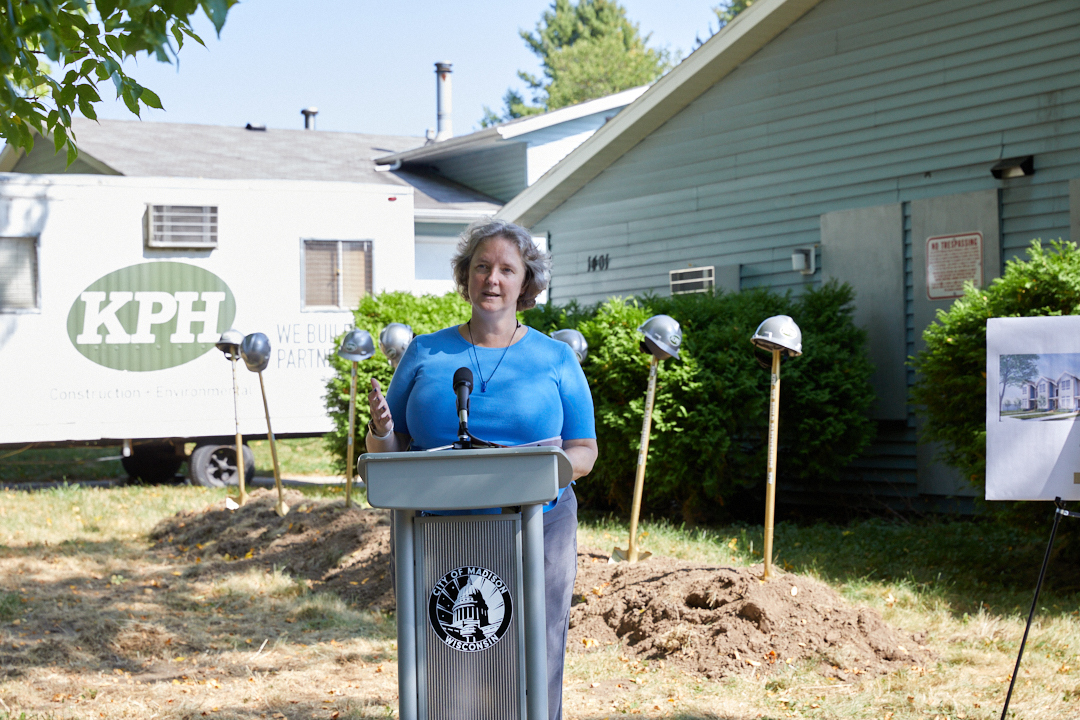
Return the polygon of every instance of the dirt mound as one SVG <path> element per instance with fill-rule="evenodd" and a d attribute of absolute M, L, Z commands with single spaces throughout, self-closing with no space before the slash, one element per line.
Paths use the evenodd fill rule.
<path fill-rule="evenodd" d="M 809 578 L 781 573 L 768 583 L 760 583 L 761 566 L 734 569 L 655 557 L 641 564 L 608 564 L 608 555 L 582 548 L 570 622 L 570 652 L 595 652 L 609 644 L 624 643 L 626 655 L 658 660 L 713 679 L 732 675 L 767 676 L 790 664 L 813 662 L 823 674 L 845 680 L 924 664 L 930 658 L 919 637 L 907 636 L 885 624 L 876 610 L 850 606 L 830 588 Z M 181 513 L 158 524 L 151 536 L 159 550 L 195 560 L 201 574 L 232 572 L 249 567 L 280 568 L 309 581 L 314 589 L 332 590 L 355 607 L 388 610 L 395 608 L 389 572 L 389 512 L 345 507 L 342 501 L 311 500 L 292 490 L 285 495 L 292 509 L 284 519 L 275 514 L 276 492 L 260 489 L 252 493 L 245 507 L 228 511 L 222 501 L 199 511 Z M 153 643 L 160 638 L 126 637 L 128 644 Z"/>
<path fill-rule="evenodd" d="M 627 655 L 660 660 L 713 679 L 728 676 L 767 676 L 790 664 L 815 661 L 823 674 L 848 681 L 862 674 L 877 675 L 904 667 L 924 664 L 929 655 L 917 637 L 907 636 L 887 625 L 875 610 L 850 606 L 829 587 L 806 577 L 780 573 L 765 584 L 759 581 L 763 567 L 731 568 L 660 558 L 637 564 L 607 564 L 608 555 L 582 548 L 570 622 L 570 652 L 596 652 L 606 644 L 625 642 Z"/>
<path fill-rule="evenodd" d="M 232 571 L 257 566 L 269 570 L 277 567 L 311 582 L 312 587 L 330 589 L 355 607 L 384 610 L 392 609 L 394 604 L 390 581 L 389 512 L 381 510 L 355 508 L 345 509 L 343 501 L 310 500 L 297 491 L 285 491 L 285 501 L 292 509 L 283 519 L 276 514 L 277 491 L 260 489 L 251 493 L 247 504 L 235 510 L 226 509 L 223 500 L 201 510 L 180 513 L 159 523 L 150 534 L 158 549 L 175 551 L 187 558 L 201 557 L 201 573 Z"/>

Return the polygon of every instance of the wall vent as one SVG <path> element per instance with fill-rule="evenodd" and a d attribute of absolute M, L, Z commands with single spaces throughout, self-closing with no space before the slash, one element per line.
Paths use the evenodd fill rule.
<path fill-rule="evenodd" d="M 218 239 L 218 206 L 149 205 L 147 213 L 146 244 L 151 248 L 213 249 L 217 247 Z"/>
<path fill-rule="evenodd" d="M 715 286 L 714 266 L 689 268 L 684 270 L 673 270 L 669 272 L 670 290 L 672 295 L 696 293 L 701 292 L 712 292 Z"/>

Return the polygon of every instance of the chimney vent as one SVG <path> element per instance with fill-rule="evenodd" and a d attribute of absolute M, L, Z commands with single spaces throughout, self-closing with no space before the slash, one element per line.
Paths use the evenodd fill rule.
<path fill-rule="evenodd" d="M 444 62 L 435 62 L 437 81 L 437 125 L 435 143 L 453 138 L 452 119 L 451 79 L 452 69 L 452 64 Z"/>
<path fill-rule="evenodd" d="M 310 107 L 301 110 L 301 114 L 304 115 L 304 130 L 315 130 L 316 126 L 315 117 L 318 113 L 318 107 Z"/>

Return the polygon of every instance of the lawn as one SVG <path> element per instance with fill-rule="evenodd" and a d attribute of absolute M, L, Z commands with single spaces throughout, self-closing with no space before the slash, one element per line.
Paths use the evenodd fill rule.
<path fill-rule="evenodd" d="M 153 544 L 149 534 L 161 520 L 223 502 L 224 491 L 179 487 L 57 488 L 40 491 L 0 491 L 0 718 L 368 718 L 392 716 L 396 711 L 396 652 L 392 615 L 350 603 L 304 572 L 258 564 L 262 546 L 254 542 L 247 555 L 213 557 L 205 550 Z M 800 662 L 761 678 L 739 676 L 710 680 L 669 663 L 637 660 L 622 643 L 568 655 L 564 717 L 575 720 L 630 715 L 671 718 L 771 718 L 988 719 L 999 717 L 1045 539 L 1041 532 L 1028 535 L 988 523 L 939 519 L 914 522 L 866 520 L 845 524 L 777 525 L 777 567 L 825 582 L 850 603 L 874 609 L 892 626 L 921 637 L 933 660 L 889 674 L 844 681 L 822 675 L 818 663 Z M 1044 592 L 1011 707 L 1018 718 L 1080 718 L 1080 597 L 1051 589 Z M 664 523 L 644 523 L 642 543 L 657 555 L 738 568 L 760 562 L 761 527 L 753 525 L 688 529 Z M 289 501 L 295 508 L 284 521 L 317 528 L 343 513 L 340 496 L 316 492 Z M 579 532 L 579 546 L 609 552 L 614 545 L 625 546 L 626 525 L 615 520 L 585 516 Z M 356 575 L 340 587 L 362 589 L 367 576 Z M 172 520 L 175 527 L 198 521 L 198 514 Z M 333 556 L 326 561 L 345 566 L 350 558 Z"/>
<path fill-rule="evenodd" d="M 0 484 L 8 484 L 65 481 L 74 482 L 84 481 L 121 480 L 127 477 L 120 460 L 121 446 L 61 448 L 39 448 L 28 446 L 0 450 Z M 321 437 L 280 439 L 276 440 L 279 463 L 283 477 L 294 478 L 313 476 L 336 476 L 340 474 L 332 467 L 332 459 Z M 264 476 L 273 476 L 273 466 L 270 445 L 267 440 L 254 440 L 247 442 L 254 453 L 257 473 Z M 195 443 L 188 443 L 185 450 L 190 453 Z M 179 472 L 187 474 L 186 464 Z"/>

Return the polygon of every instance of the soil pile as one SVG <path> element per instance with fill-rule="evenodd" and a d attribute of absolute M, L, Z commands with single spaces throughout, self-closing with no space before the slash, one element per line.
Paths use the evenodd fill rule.
<path fill-rule="evenodd" d="M 930 658 L 922 637 L 906 635 L 887 625 L 875 610 L 851 606 L 830 588 L 807 577 L 779 573 L 767 583 L 760 583 L 761 567 L 731 568 L 660 558 L 637 564 L 608 564 L 608 554 L 582 549 L 570 622 L 570 651 L 588 653 L 622 642 L 627 656 L 657 660 L 712 679 L 736 675 L 765 677 L 793 663 L 815 662 L 822 674 L 844 680 L 925 664 Z M 285 493 L 292 510 L 282 519 L 275 514 L 276 492 L 262 489 L 252 493 L 246 506 L 228 511 L 222 501 L 200 511 L 181 513 L 158 524 L 151 536 L 159 550 L 195 561 L 201 574 L 230 572 L 254 566 L 270 570 L 277 567 L 308 581 L 314 590 L 332 590 L 355 607 L 386 610 L 395 608 L 390 578 L 389 515 L 388 511 L 344 507 L 343 501 L 312 500 L 292 490 Z"/>
<path fill-rule="evenodd" d="M 623 641 L 627 656 L 655 659 L 713 679 L 735 675 L 766 676 L 792 664 L 814 661 L 823 675 L 851 681 L 861 674 L 878 675 L 906 667 L 923 665 L 930 657 L 921 637 L 906 635 L 887 625 L 875 610 L 851 606 L 830 588 L 807 577 L 778 573 L 767 583 L 761 583 L 762 566 L 731 568 L 660 558 L 637 564 L 608 564 L 608 555 L 582 548 L 570 622 L 570 652 L 596 652 L 604 645 Z"/>
<path fill-rule="evenodd" d="M 285 501 L 291 509 L 283 519 L 275 513 L 277 495 L 275 490 L 259 489 L 251 493 L 246 504 L 235 510 L 226 509 L 224 502 L 217 502 L 199 511 L 182 512 L 159 523 L 150 535 L 158 549 L 171 550 L 188 559 L 200 558 L 201 573 L 228 572 L 255 566 L 269 570 L 280 568 L 293 576 L 306 579 L 313 589 L 330 589 L 355 607 L 389 611 L 394 605 L 390 576 L 390 516 L 387 511 L 344 506 L 344 502 L 310 499 L 296 491 L 286 490 Z"/>

